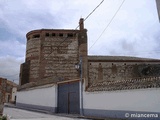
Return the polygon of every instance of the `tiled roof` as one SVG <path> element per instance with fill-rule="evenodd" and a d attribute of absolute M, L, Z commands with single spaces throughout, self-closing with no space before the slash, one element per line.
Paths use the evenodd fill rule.
<path fill-rule="evenodd" d="M 11 81 L 7 80 L 7 83 L 15 87 L 19 86 L 15 83 Z"/>
<path fill-rule="evenodd" d="M 103 81 L 96 83 L 95 83 L 90 86 L 89 87 L 87 90 L 88 92 L 101 91 L 108 91 L 123 90 L 137 89 L 148 88 L 159 88 L 160 86 L 160 77 L 149 77 L 147 78 L 142 78 L 132 79 L 117 81 Z"/>

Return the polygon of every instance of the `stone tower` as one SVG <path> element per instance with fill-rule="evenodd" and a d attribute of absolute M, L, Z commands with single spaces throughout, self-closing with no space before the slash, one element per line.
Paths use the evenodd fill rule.
<path fill-rule="evenodd" d="M 79 26 L 80 30 L 75 30 L 53 29 L 47 29 L 35 30 L 28 32 L 26 36 L 27 40 L 26 55 L 25 63 L 21 64 L 20 71 L 20 85 L 21 85 L 32 82 L 41 82 L 45 81 L 50 80 L 54 82 L 60 81 L 67 80 L 79 79 L 80 75 L 79 70 L 78 72 L 75 68 L 75 64 L 79 63 L 80 56 L 82 57 L 83 63 L 83 77 L 87 77 L 87 71 L 86 73 L 87 67 L 87 31 L 84 27 L 83 19 L 81 17 L 79 24 Z"/>

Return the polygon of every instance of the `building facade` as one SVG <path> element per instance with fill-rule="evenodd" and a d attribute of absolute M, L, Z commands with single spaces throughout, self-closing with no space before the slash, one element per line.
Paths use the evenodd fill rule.
<path fill-rule="evenodd" d="M 68 80 L 79 79 L 79 74 L 77 70 L 75 68 L 75 64 L 79 64 L 79 56 L 83 56 L 85 62 L 85 58 L 87 57 L 87 30 L 83 28 L 83 19 L 80 20 L 81 24 L 81 29 L 79 30 L 57 30 L 47 29 L 35 30 L 30 32 L 26 34 L 27 40 L 26 57 L 25 64 L 24 62 L 21 66 L 20 79 L 20 84 L 22 85 L 27 83 L 43 81 L 50 80 L 50 78 L 52 82 L 63 81 Z"/>
<path fill-rule="evenodd" d="M 20 85 L 17 95 L 17 106 L 27 109 L 32 108 L 53 112 L 72 114 L 79 114 L 87 116 L 106 117 L 111 117 L 126 118 L 125 113 L 131 114 L 132 113 L 146 113 L 148 114 L 153 113 L 159 115 L 160 111 L 160 103 L 159 105 L 160 95 L 157 93 L 160 92 L 160 60 L 144 58 L 120 56 L 88 56 L 87 49 L 87 31 L 84 27 L 83 19 L 80 19 L 79 25 L 81 30 L 53 30 L 45 29 L 32 31 L 27 34 L 27 40 L 26 61 L 21 65 L 20 80 Z"/>
<path fill-rule="evenodd" d="M 7 79 L 3 78 L 0 78 L 0 99 L 1 103 L 4 103 L 5 101 L 5 96 L 7 84 Z"/>
<path fill-rule="evenodd" d="M 18 85 L 13 82 L 10 81 L 4 78 L 0 78 L 0 97 L 1 95 L 0 99 L 1 103 L 5 103 L 9 102 L 14 103 L 16 99 L 15 100 L 16 96 L 17 88 Z"/>
<path fill-rule="evenodd" d="M 5 78 L 0 78 L 0 114 L 2 114 L 3 108 L 3 104 L 6 103 L 10 103 L 8 102 L 13 103 L 15 103 L 16 99 L 14 98 L 16 98 L 17 88 L 17 84 L 14 83 L 10 81 Z"/>

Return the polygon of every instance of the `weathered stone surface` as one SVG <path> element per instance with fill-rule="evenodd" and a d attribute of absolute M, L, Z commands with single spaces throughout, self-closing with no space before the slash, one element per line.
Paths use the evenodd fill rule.
<path fill-rule="evenodd" d="M 11 98 L 12 94 L 13 94 L 12 91 L 13 87 L 17 87 L 17 84 L 14 83 L 10 81 L 5 78 L 0 78 L 0 115 L 2 115 L 3 109 L 3 107 L 4 103 L 9 102 L 15 102 L 13 101 L 12 100 L 12 96 Z M 9 95 L 10 97 L 8 97 Z"/>
<path fill-rule="evenodd" d="M 100 57 L 96 56 L 97 57 L 92 56 L 90 58 L 89 56 L 89 61 L 88 65 L 89 71 L 89 91 L 108 90 L 115 90 L 134 89 L 145 88 L 149 86 L 152 87 L 160 87 L 159 84 L 160 81 L 159 78 L 154 78 L 160 76 L 160 60 L 150 59 L 141 58 L 131 57 L 121 57 L 119 58 L 118 56 L 113 57 L 109 56 L 103 57 L 105 56 Z M 104 83 L 106 84 L 108 85 L 104 85 Z M 96 86 L 96 87 L 94 86 L 95 84 Z M 148 80 L 149 78 L 149 82 Z M 103 86 L 103 90 L 102 88 Z"/>
<path fill-rule="evenodd" d="M 25 63 L 21 65 L 20 83 L 22 85 L 20 89 L 26 88 L 43 84 L 54 83 L 59 81 L 63 81 L 75 79 L 80 79 L 80 73 L 82 73 L 82 77 L 85 81 L 85 88 L 88 88 L 89 91 L 95 91 L 90 89 L 94 88 L 98 90 L 113 90 L 134 89 L 145 88 L 149 86 L 154 87 L 159 87 L 159 79 L 157 79 L 160 75 L 160 60 L 134 57 L 116 56 L 88 56 L 87 41 L 87 31 L 84 27 L 82 23 L 83 19 L 80 19 L 80 30 L 65 30 L 47 29 L 35 30 L 27 33 L 27 42 L 26 59 Z M 75 66 L 81 62 L 82 62 L 82 71 L 76 69 Z M 154 83 L 151 83 L 147 80 L 156 77 L 156 80 L 150 81 Z M 100 88 L 95 88 L 94 84 L 101 84 L 97 86 Z M 102 83 L 108 84 L 104 87 Z"/>
<path fill-rule="evenodd" d="M 20 66 L 22 66 L 21 75 L 20 81 L 21 85 L 32 82 L 41 82 L 42 80 L 46 80 L 52 78 L 54 82 L 65 80 L 76 79 L 80 77 L 80 73 L 76 70 L 75 65 L 79 63 L 79 60 L 80 56 L 84 56 L 83 52 L 82 52 L 87 45 L 87 44 L 86 30 L 79 31 L 81 30 L 59 30 L 47 29 L 43 29 L 41 30 L 36 30 L 32 31 L 27 34 L 27 42 L 26 59 L 25 63 Z M 23 65 L 27 63 L 27 62 L 31 63 L 29 65 L 24 67 Z M 27 66 L 29 71 L 27 75 L 25 68 L 26 68 Z M 28 81 L 26 80 L 25 75 L 29 76 L 28 77 Z M 83 42 L 79 42 L 82 40 L 83 39 Z M 28 82 L 23 82 L 23 81 L 27 81 Z M 83 37 L 82 39 L 81 37 L 82 35 Z M 87 65 L 85 62 L 84 63 Z"/>

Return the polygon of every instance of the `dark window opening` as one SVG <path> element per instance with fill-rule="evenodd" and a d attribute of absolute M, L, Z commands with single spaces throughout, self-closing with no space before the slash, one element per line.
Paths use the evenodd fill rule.
<path fill-rule="evenodd" d="M 33 38 L 39 38 L 41 36 L 38 34 L 34 35 L 33 34 Z"/>
<path fill-rule="evenodd" d="M 56 34 L 54 33 L 52 33 L 52 36 L 56 36 Z"/>
<path fill-rule="evenodd" d="M 49 37 L 49 33 L 46 33 L 46 37 Z"/>
<path fill-rule="evenodd" d="M 59 36 L 62 37 L 63 37 L 63 33 L 59 33 Z"/>
<path fill-rule="evenodd" d="M 73 37 L 73 34 L 72 33 L 68 33 L 68 37 Z"/>
<path fill-rule="evenodd" d="M 26 38 L 29 40 L 30 38 L 31 37 Z"/>

